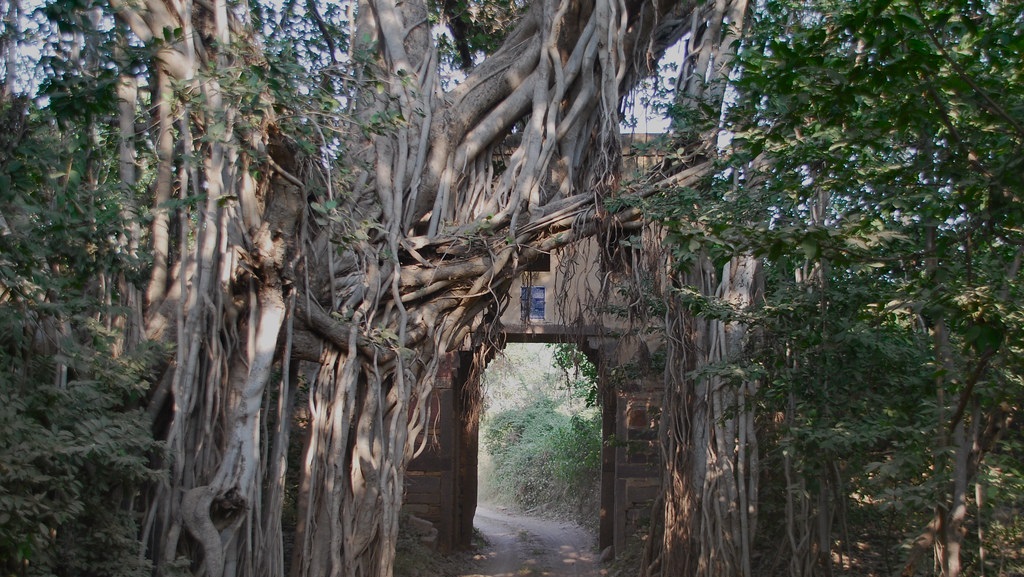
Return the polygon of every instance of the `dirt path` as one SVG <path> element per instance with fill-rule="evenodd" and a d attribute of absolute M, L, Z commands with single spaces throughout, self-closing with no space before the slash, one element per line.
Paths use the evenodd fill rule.
<path fill-rule="evenodd" d="M 478 506 L 474 523 L 475 527 L 483 534 L 489 544 L 476 555 L 479 566 L 474 574 L 467 574 L 460 577 L 559 577 L 598 577 L 603 575 L 594 548 L 593 538 L 578 526 L 568 523 L 518 515 L 485 506 Z"/>

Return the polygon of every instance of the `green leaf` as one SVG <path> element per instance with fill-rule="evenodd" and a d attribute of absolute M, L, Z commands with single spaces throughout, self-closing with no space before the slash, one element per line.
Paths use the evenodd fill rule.
<path fill-rule="evenodd" d="M 816 260 L 820 255 L 820 246 L 818 242 L 811 238 L 805 238 L 800 245 L 806 259 L 810 261 Z"/>

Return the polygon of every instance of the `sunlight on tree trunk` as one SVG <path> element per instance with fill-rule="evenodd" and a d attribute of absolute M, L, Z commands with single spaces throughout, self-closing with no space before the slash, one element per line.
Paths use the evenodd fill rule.
<path fill-rule="evenodd" d="M 655 510 L 655 528 L 644 561 L 644 575 L 752 575 L 751 556 L 756 525 L 758 464 L 754 398 L 758 387 L 755 379 L 716 373 L 716 367 L 736 361 L 749 351 L 751 337 L 742 322 L 699 318 L 672 295 L 666 320 L 667 346 L 666 401 L 661 423 L 665 477 L 663 484 L 662 511 Z M 747 15 L 747 1 L 707 3 L 693 22 L 680 76 L 678 101 L 685 107 L 722 107 L 734 49 Z M 699 295 L 721 301 L 739 313 L 757 305 L 761 284 L 760 260 L 752 256 L 733 257 L 723 268 L 720 279 L 706 254 L 698 254 L 669 291 L 690 287 Z M 686 158 L 697 159 L 717 156 L 715 141 L 707 134 L 697 134 L 688 145 L 695 151 Z M 660 186 L 672 186 L 670 179 Z"/>
<path fill-rule="evenodd" d="M 358 128 L 344 144 L 354 175 L 327 221 L 308 220 L 304 179 L 312 177 L 288 135 L 278 132 L 268 93 L 256 110 L 244 109 L 228 93 L 242 62 L 260 62 L 259 45 L 245 10 L 215 4 L 113 3 L 118 17 L 144 42 L 165 38 L 156 55 L 154 100 L 157 161 L 151 241 L 155 264 L 147 295 L 148 335 L 177 342 L 176 353 L 151 408 L 174 456 L 169 481 L 153 495 L 144 530 L 159 571 L 184 560 L 206 575 L 245 573 L 279 575 L 283 565 L 280 511 L 292 372 L 281 365 L 291 358 L 317 361 L 321 367 L 311 387 L 291 575 L 387 576 L 391 573 L 405 468 L 420 430 L 438 359 L 459 347 L 484 322 L 490 322 L 517 269 L 539 255 L 596 233 L 608 220 L 600 201 L 617 187 L 620 158 L 618 110 L 621 95 L 683 30 L 678 24 L 690 3 L 534 2 L 502 46 L 448 93 L 443 92 L 424 2 L 360 1 L 355 26 L 352 117 Z M 178 250 L 170 244 L 168 200 L 174 188 L 183 200 L 201 198 L 196 210 L 179 210 Z M 322 350 L 291 350 L 292 326 Z M 187 155 L 172 161 L 173 138 Z M 256 181 L 250 166 L 270 176 Z"/>

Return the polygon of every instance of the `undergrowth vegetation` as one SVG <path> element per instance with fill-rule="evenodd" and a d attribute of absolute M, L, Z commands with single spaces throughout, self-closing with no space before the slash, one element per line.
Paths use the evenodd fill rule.
<path fill-rule="evenodd" d="M 601 455 L 601 418 L 597 408 L 588 406 L 580 387 L 567 387 L 549 349 L 513 346 L 494 370 L 489 369 L 487 388 L 491 406 L 482 423 L 482 445 L 485 452 L 481 483 L 481 495 L 485 500 L 525 511 L 570 518 L 585 526 L 595 526 L 598 519 Z"/>
<path fill-rule="evenodd" d="M 151 433 L 152 418 L 141 407 L 151 383 L 147 377 L 158 347 L 151 342 L 127 346 L 121 335 L 129 330 L 129 307 L 123 294 L 138 277 L 138 260 L 114 242 L 132 234 L 117 209 L 126 191 L 109 182 L 117 161 L 99 149 L 99 142 L 116 137 L 87 118 L 78 124 L 22 99 L 0 103 L 0 576 L 96 575 L 134 577 L 152 574 L 150 563 L 139 554 L 140 517 L 136 506 L 145 487 L 163 478 L 153 465 L 165 452 Z M 83 106 L 90 113 L 111 112 Z"/>

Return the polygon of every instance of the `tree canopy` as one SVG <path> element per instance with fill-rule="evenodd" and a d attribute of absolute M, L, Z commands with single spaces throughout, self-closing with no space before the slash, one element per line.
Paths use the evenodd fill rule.
<path fill-rule="evenodd" d="M 638 331 L 663 342 L 665 396 L 661 439 L 664 479 L 641 573 L 670 575 L 834 574 L 861 545 L 880 549 L 884 572 L 930 572 L 950 577 L 987 570 L 986 549 L 1020 564 L 1020 552 L 992 545 L 1021 501 L 1019 412 L 1022 398 L 1022 184 L 1024 7 L 1010 1 L 844 0 L 689 1 L 610 0 L 297 2 L 0 0 L 0 463 L 0 566 L 5 574 L 386 576 L 391 574 L 405 466 L 418 449 L 434 377 L 446 352 L 500 346 L 498 318 L 512 281 L 541 255 L 596 237 L 611 279 Z M 631 180 L 623 179 L 620 134 L 623 100 L 678 41 L 685 52 L 672 97 L 665 161 Z"/>
<path fill-rule="evenodd" d="M 721 117 L 715 109 L 681 109 L 676 126 L 681 134 L 717 128 L 729 131 L 718 166 L 702 187 L 675 188 L 650 206 L 664 221 L 676 261 L 688 269 L 707 259 L 720 265 L 743 254 L 755 257 L 765 266 L 762 303 L 739 310 L 725 293 L 684 286 L 678 295 L 689 315 L 746 325 L 758 339 L 725 361 L 691 373 L 696 383 L 724 374 L 726 381 L 758 380 L 760 412 L 776 421 L 760 427 L 765 476 L 759 503 L 764 514 L 786 518 L 785 528 L 765 528 L 760 538 L 777 539 L 782 551 L 771 563 L 788 565 L 789 575 L 820 574 L 841 568 L 852 543 L 870 544 L 878 533 L 877 519 L 889 519 L 889 544 L 881 550 L 882 572 L 927 573 L 923 558 L 934 550 L 938 575 L 959 575 L 968 569 L 984 572 L 987 526 L 1014 507 L 1018 450 L 1018 427 L 1012 424 L 1020 409 L 1020 265 L 1022 253 L 1020 187 L 1021 108 L 1018 94 L 1021 9 L 1016 3 L 828 2 L 767 2 L 753 10 L 729 84 L 735 95 Z"/>

